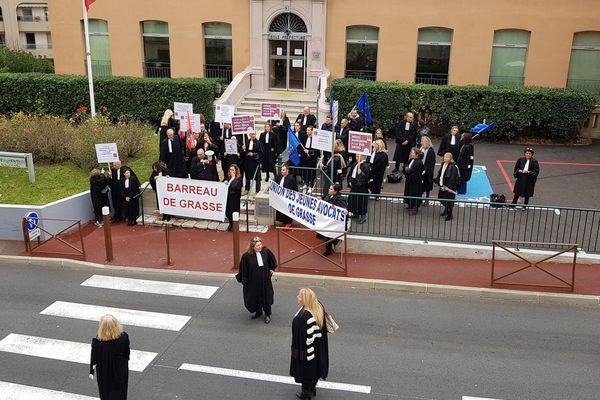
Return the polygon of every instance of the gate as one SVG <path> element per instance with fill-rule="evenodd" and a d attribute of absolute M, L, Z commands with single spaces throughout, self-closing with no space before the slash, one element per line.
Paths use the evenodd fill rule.
<path fill-rule="evenodd" d="M 26 252 L 31 256 L 37 255 L 38 256 L 63 257 L 80 259 L 85 261 L 86 257 L 84 244 L 81 224 L 80 220 L 40 218 L 38 220 L 37 228 L 49 237 L 45 239 L 41 239 L 41 234 L 32 240 L 27 225 L 29 222 L 27 218 L 23 218 L 22 223 L 23 234 Z M 46 228 L 42 227 L 42 222 L 48 222 L 48 225 L 55 225 L 64 226 L 66 222 L 67 226 L 55 233 L 51 232 Z M 81 242 L 79 247 L 69 242 Z M 70 249 L 70 251 L 60 251 L 61 248 L 65 250 Z"/>

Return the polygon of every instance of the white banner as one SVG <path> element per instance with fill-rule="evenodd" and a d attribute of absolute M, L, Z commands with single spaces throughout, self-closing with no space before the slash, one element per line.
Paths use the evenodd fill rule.
<path fill-rule="evenodd" d="M 183 115 L 184 116 L 187 116 L 187 113 L 192 114 L 193 114 L 193 104 L 191 103 L 184 103 L 174 102 L 174 119 L 181 119 Z"/>
<path fill-rule="evenodd" d="M 215 122 L 226 123 L 231 123 L 231 118 L 234 116 L 235 112 L 235 106 L 231 105 L 216 105 L 215 110 Z"/>
<path fill-rule="evenodd" d="M 313 134 L 312 148 L 321 150 L 326 151 L 331 153 L 333 145 L 333 140 L 335 133 L 327 130 L 313 129 L 314 136 Z"/>
<path fill-rule="evenodd" d="M 200 114 L 189 114 L 190 123 L 189 121 L 188 123 L 188 114 L 183 114 L 185 115 L 181 115 L 180 122 L 180 131 L 182 131 L 186 132 L 191 122 L 191 131 L 194 132 L 201 132 L 201 118 Z"/>
<path fill-rule="evenodd" d="M 119 157 L 116 143 L 105 143 L 103 144 L 95 144 L 95 146 L 98 163 L 105 163 L 116 162 L 120 161 Z"/>
<path fill-rule="evenodd" d="M 333 238 L 338 236 L 345 231 L 346 221 L 346 214 L 345 210 L 318 198 L 306 195 L 299 192 L 284 188 L 272 180 L 269 183 L 269 202 L 270 206 L 305 226 L 318 232 L 327 237 Z M 333 232 L 322 232 L 324 231 L 335 231 Z"/>
<path fill-rule="evenodd" d="M 206 219 L 220 221 L 224 221 L 227 198 L 228 187 L 225 183 L 209 181 L 166 177 L 159 177 L 156 182 L 160 213 L 176 216 Z"/>

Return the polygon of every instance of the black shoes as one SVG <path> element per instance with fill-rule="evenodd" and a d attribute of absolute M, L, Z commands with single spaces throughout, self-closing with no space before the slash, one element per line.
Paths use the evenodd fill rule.
<path fill-rule="evenodd" d="M 311 395 L 308 393 L 303 392 L 299 392 L 295 394 L 298 399 L 307 400 L 311 400 Z"/>
<path fill-rule="evenodd" d="M 266 317 L 265 315 L 264 322 L 265 324 L 269 324 L 271 320 L 270 318 L 271 317 L 267 315 Z"/>
<path fill-rule="evenodd" d="M 257 311 L 251 318 L 251 319 L 255 319 L 259 318 L 262 314 L 262 312 L 261 311 Z"/>
<path fill-rule="evenodd" d="M 445 219 L 445 221 L 449 221 L 453 219 L 453 216 L 451 215 L 447 215 Z"/>
<path fill-rule="evenodd" d="M 325 252 L 321 254 L 326 257 L 327 257 L 333 254 L 333 252 L 331 251 L 325 251 Z"/>

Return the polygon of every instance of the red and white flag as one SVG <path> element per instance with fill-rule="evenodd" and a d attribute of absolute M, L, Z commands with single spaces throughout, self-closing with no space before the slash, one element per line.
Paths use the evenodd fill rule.
<path fill-rule="evenodd" d="M 92 3 L 93 3 L 97 0 L 84 0 L 85 2 L 86 9 L 89 11 L 89 9 Z"/>

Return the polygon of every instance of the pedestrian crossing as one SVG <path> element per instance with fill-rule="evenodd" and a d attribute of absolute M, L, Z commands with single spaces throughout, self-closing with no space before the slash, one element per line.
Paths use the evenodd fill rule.
<path fill-rule="evenodd" d="M 187 315 L 161 313 L 144 310 L 109 307 L 98 304 L 88 304 L 58 300 L 41 310 L 40 315 L 62 318 L 66 320 L 99 321 L 102 315 L 113 314 L 124 327 L 130 326 L 172 332 L 180 332 L 192 318 Z M 65 362 L 88 365 L 90 361 L 91 341 L 96 332 L 93 328 L 85 338 L 85 342 L 70 341 L 57 338 L 28 335 L 23 332 L 10 333 L 0 340 L 0 352 L 10 353 L 25 357 L 33 357 Z M 125 278 L 105 275 L 93 275 L 80 284 L 81 287 L 111 291 L 116 290 L 134 293 L 148 293 L 158 295 L 186 297 L 196 299 L 210 299 L 220 287 L 140 279 Z M 85 395 L 54 390 L 36 386 L 34 381 L 32 386 L 0 380 L 0 400 L 98 400 L 98 398 Z M 144 372 L 157 357 L 158 353 L 146 350 L 132 349 L 129 362 L 129 371 Z M 83 376 L 87 376 L 87 368 L 84 368 Z M 92 386 L 95 393 L 96 387 L 95 382 Z"/>

